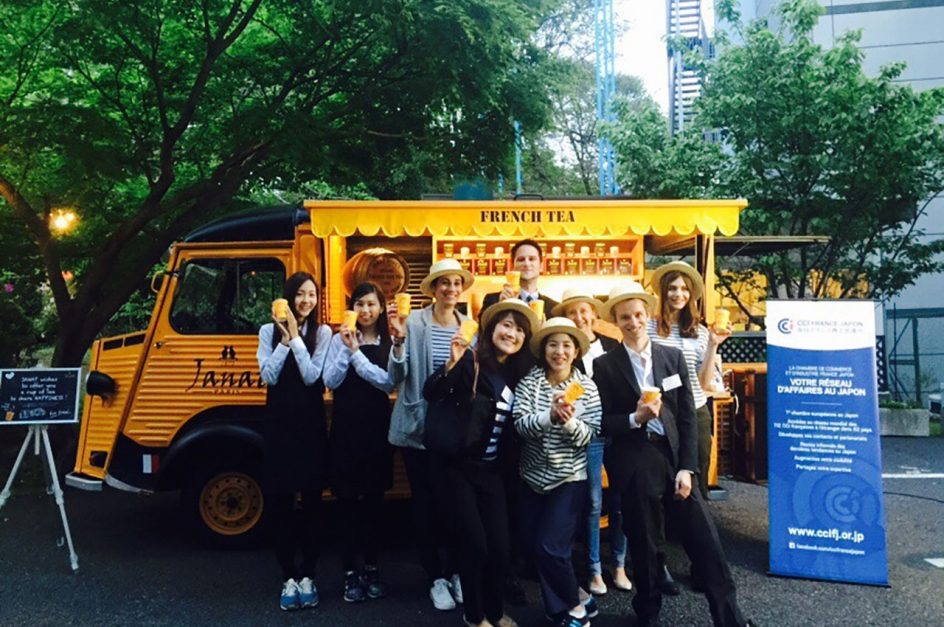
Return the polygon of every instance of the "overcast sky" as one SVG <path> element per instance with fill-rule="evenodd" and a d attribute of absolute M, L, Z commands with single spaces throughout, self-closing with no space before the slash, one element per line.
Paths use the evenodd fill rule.
<path fill-rule="evenodd" d="M 665 8 L 665 0 L 614 0 L 614 10 L 617 26 L 615 47 L 617 72 L 637 76 L 642 79 L 649 94 L 666 110 L 668 89 L 667 62 L 664 39 L 666 23 Z"/>

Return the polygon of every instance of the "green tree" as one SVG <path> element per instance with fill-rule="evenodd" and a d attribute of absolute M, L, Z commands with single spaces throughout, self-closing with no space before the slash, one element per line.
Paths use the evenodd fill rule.
<path fill-rule="evenodd" d="M 811 33 L 822 8 L 813 0 L 790 0 L 780 5 L 782 30 L 773 33 L 764 22 L 741 23 L 730 2 L 720 3 L 718 12 L 735 29 L 737 43 L 724 37 L 717 42 L 718 56 L 710 62 L 692 55 L 687 62 L 703 66 L 704 84 L 694 128 L 721 129 L 723 151 L 702 152 L 696 133 L 669 138 L 652 110 L 621 117 L 613 131 L 620 158 L 620 169 L 631 190 L 641 189 L 645 195 L 659 195 L 660 183 L 652 174 L 679 181 L 663 191 L 669 196 L 744 196 L 751 204 L 741 215 L 742 234 L 811 235 L 828 236 L 828 243 L 766 256 L 753 261 L 746 272 L 758 271 L 766 277 L 769 293 L 780 297 L 809 298 L 858 296 L 882 298 L 895 295 L 925 273 L 942 270 L 942 263 L 934 258 L 944 250 L 944 240 L 927 241 L 918 225 L 931 200 L 944 189 L 944 129 L 937 120 L 944 114 L 944 89 L 919 92 L 896 82 L 904 68 L 900 63 L 884 67 L 876 78 L 864 75 L 858 33 L 847 34 L 829 51 L 813 43 Z"/>
<path fill-rule="evenodd" d="M 76 365 L 95 336 L 141 285 L 147 272 L 175 238 L 212 216 L 235 209 L 256 185 L 299 191 L 307 181 L 330 181 L 333 186 L 360 186 L 376 197 L 415 197 L 432 181 L 443 181 L 456 171 L 496 171 L 512 143 L 512 116 L 540 126 L 546 103 L 537 84 L 525 82 L 544 54 L 529 41 L 544 12 L 556 3 L 515 0 L 166 0 L 144 2 L 137 0 L 12 0 L 0 8 L 0 174 L 0 224 L 13 223 L 30 246 L 18 259 L 0 251 L 0 271 L 13 271 L 33 282 L 40 268 L 55 301 L 55 365 Z M 71 207 L 81 216 L 77 230 L 61 238 L 50 231 L 48 217 L 59 207 Z M 63 276 L 63 269 L 75 274 L 71 284 Z"/>
<path fill-rule="evenodd" d="M 633 100 L 623 99 L 616 104 L 617 122 L 605 127 L 604 132 L 611 141 L 618 156 L 617 179 L 624 193 L 640 198 L 708 198 L 716 194 L 725 165 L 725 159 L 719 145 L 705 140 L 701 132 L 695 131 L 692 126 L 674 136 L 670 133 L 668 121 L 656 103 L 647 97 Z"/>

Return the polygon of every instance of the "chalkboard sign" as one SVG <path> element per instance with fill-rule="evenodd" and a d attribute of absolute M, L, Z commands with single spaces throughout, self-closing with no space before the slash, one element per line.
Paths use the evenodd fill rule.
<path fill-rule="evenodd" d="M 0 370 L 0 425 L 49 424 L 74 423 L 78 422 L 78 411 L 80 376 L 81 368 L 53 368 L 49 369 L 16 369 Z"/>

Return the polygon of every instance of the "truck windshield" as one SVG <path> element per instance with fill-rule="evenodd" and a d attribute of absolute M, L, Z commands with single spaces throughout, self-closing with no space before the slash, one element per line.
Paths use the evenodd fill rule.
<path fill-rule="evenodd" d="M 248 259 L 196 259 L 186 262 L 182 269 L 170 316 L 170 324 L 180 334 L 255 334 L 261 325 L 269 321 L 272 300 L 280 298 L 286 270 L 280 260 L 270 258 Z"/>

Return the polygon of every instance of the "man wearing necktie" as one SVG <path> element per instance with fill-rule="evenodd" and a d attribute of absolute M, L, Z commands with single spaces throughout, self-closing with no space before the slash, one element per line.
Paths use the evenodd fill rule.
<path fill-rule="evenodd" d="M 698 492 L 692 490 L 694 470 L 697 466 L 697 442 L 694 403 L 683 354 L 678 349 L 651 343 L 646 328 L 653 299 L 638 283 L 631 281 L 612 290 L 602 313 L 620 328 L 623 338 L 622 345 L 596 358 L 593 369 L 603 408 L 603 435 L 613 439 L 603 458 L 612 489 L 620 492 L 623 514 L 623 525 L 634 570 L 636 589 L 633 605 L 640 626 L 658 625 L 662 596 L 658 583 L 657 544 L 661 529 L 660 507 L 677 523 L 683 546 L 697 571 L 701 572 L 714 626 L 739 627 L 748 625 L 737 604 L 735 584 L 727 563 L 714 523 Z M 659 397 L 644 402 L 642 391 L 645 387 L 659 390 Z"/>
<path fill-rule="evenodd" d="M 510 285 L 505 284 L 501 292 L 489 293 L 485 295 L 480 315 L 491 305 L 508 298 L 519 298 L 526 303 L 539 299 L 545 302 L 544 308 L 546 312 L 550 312 L 558 303 L 554 300 L 538 292 L 538 281 L 541 272 L 542 256 L 540 247 L 534 239 L 526 239 L 518 242 L 511 248 L 512 268 L 520 272 L 520 291 L 515 293 Z"/>

